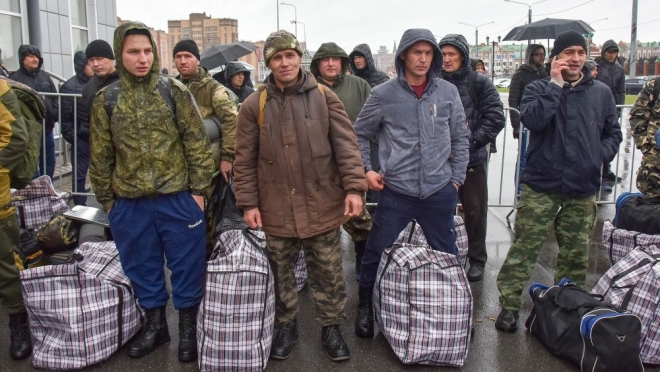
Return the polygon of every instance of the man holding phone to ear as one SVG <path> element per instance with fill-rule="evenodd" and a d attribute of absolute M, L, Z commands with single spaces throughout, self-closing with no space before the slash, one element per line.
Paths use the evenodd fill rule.
<path fill-rule="evenodd" d="M 606 85 L 594 79 L 585 64 L 586 56 L 586 45 L 584 37 L 576 32 L 570 31 L 558 35 L 550 55 L 551 63 L 550 77 L 530 83 L 525 89 L 521 104 L 521 120 L 530 133 L 526 166 L 521 177 L 522 191 L 516 217 L 514 242 L 500 271 L 497 280 L 502 310 L 495 325 L 499 330 L 513 332 L 517 330 L 518 314 L 522 304 L 521 295 L 533 269 L 539 252 L 553 223 L 559 248 L 555 283 L 566 277 L 581 285 L 585 282 L 588 260 L 589 235 L 596 221 L 596 195 L 600 188 L 600 169 L 603 163 L 610 162 L 614 157 L 622 140 L 613 94 Z"/>

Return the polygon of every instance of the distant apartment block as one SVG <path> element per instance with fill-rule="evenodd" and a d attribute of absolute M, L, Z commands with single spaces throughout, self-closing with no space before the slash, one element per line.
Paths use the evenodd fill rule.
<path fill-rule="evenodd" d="M 238 36 L 238 20 L 227 18 L 212 18 L 205 13 L 190 13 L 188 20 L 168 20 L 168 28 L 170 49 L 171 51 L 178 41 L 184 39 L 193 39 L 197 44 L 201 53 L 212 46 L 219 44 L 226 44 L 239 41 Z"/>

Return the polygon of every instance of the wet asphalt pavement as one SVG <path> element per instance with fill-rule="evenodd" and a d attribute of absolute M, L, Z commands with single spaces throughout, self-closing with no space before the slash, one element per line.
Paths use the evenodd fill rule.
<path fill-rule="evenodd" d="M 536 372 L 579 371 L 576 367 L 550 354 L 534 336 L 526 332 L 524 322 L 529 314 L 532 305 L 526 288 L 518 331 L 514 333 L 503 333 L 495 329 L 494 320 L 500 311 L 495 280 L 511 244 L 512 232 L 507 226 L 506 216 L 512 209 L 508 207 L 491 207 L 489 211 L 487 242 L 489 258 L 484 279 L 471 285 L 474 298 L 475 335 L 462 371 L 532 371 Z M 456 369 L 433 366 L 403 365 L 393 352 L 384 337 L 378 331 L 374 339 L 360 339 L 353 334 L 353 324 L 357 302 L 357 286 L 352 243 L 349 236 L 344 233 L 342 242 L 344 255 L 343 265 L 349 298 L 346 308 L 347 323 L 341 328 L 352 353 L 351 359 L 341 363 L 332 362 L 324 354 L 320 340 L 320 327 L 314 321 L 314 305 L 311 292 L 306 286 L 300 293 L 298 322 L 300 337 L 291 357 L 284 361 L 269 360 L 267 371 L 439 371 Z M 169 303 L 168 322 L 172 338 L 171 342 L 158 348 L 148 356 L 140 359 L 129 359 L 123 348 L 106 361 L 86 369 L 86 371 L 198 371 L 196 363 L 182 364 L 177 361 L 178 330 L 177 326 L 178 316 Z M 592 234 L 587 281 L 587 289 L 591 288 L 597 280 L 610 266 L 601 243 L 601 236 L 603 221 L 614 218 L 614 205 L 599 206 L 598 223 Z M 501 156 L 505 157 L 504 178 L 511 180 L 516 159 L 502 154 L 503 145 L 501 135 L 498 139 L 499 155 L 494 155 L 489 176 L 491 205 L 511 203 L 512 195 L 511 188 L 504 185 L 504 190 L 509 190 L 500 202 L 498 193 Z M 558 246 L 551 232 L 541 251 L 530 282 L 552 284 Z M 3 317 L 0 330 L 0 371 L 35 371 L 29 361 L 13 361 L 8 357 L 9 340 L 8 319 Z M 630 138 L 624 130 L 624 142 L 621 149 L 622 157 L 616 170 L 625 179 L 617 186 L 625 190 L 635 173 L 639 160 L 631 161 Z M 603 199 L 612 200 L 612 194 L 603 193 Z M 646 370 L 660 372 L 660 367 L 651 368 L 647 366 Z M 516 143 L 507 138 L 507 146 Z"/>

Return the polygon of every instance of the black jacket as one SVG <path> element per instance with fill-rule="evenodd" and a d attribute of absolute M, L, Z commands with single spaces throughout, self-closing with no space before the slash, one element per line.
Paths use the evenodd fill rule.
<path fill-rule="evenodd" d="M 253 88 L 248 85 L 251 75 L 250 71 L 240 62 L 231 62 L 226 65 L 224 72 L 224 85 L 236 95 L 241 103 L 251 94 L 255 91 Z M 231 77 L 239 73 L 244 73 L 244 78 L 242 86 L 239 88 L 234 87 L 231 83 Z"/>
<path fill-rule="evenodd" d="M 476 85 L 476 92 L 478 103 L 473 102 L 468 90 L 468 78 L 471 70 L 467 40 L 461 35 L 451 34 L 444 37 L 439 44 L 440 48 L 445 45 L 451 45 L 459 49 L 465 58 L 459 70 L 453 73 L 441 72 L 443 78 L 457 87 L 462 103 L 471 133 L 470 146 L 470 159 L 467 167 L 475 166 L 485 162 L 489 158 L 485 146 L 493 141 L 504 127 L 506 120 L 503 111 L 503 106 L 499 94 L 488 77 L 482 74 L 477 74 Z"/>
<path fill-rule="evenodd" d="M 508 101 L 509 107 L 520 110 L 520 105 L 525 87 L 532 82 L 549 76 L 543 65 L 537 69 L 531 66 L 530 61 L 532 54 L 536 49 L 541 48 L 545 51 L 544 46 L 539 44 L 531 44 L 526 48 L 525 62 L 513 76 L 511 80 Z M 510 114 L 512 129 L 513 127 L 513 135 L 516 140 L 519 136 L 520 124 L 520 115 L 512 111 Z"/>
<path fill-rule="evenodd" d="M 82 98 L 75 98 L 76 107 L 74 113 L 74 99 L 71 97 L 62 97 L 61 102 L 61 132 L 66 141 L 73 144 L 74 142 L 74 117 L 77 117 L 77 134 L 79 139 L 89 140 L 89 118 L 88 111 L 83 102 Z M 89 79 L 83 72 L 87 63 L 87 59 L 84 51 L 79 51 L 74 56 L 74 67 L 76 75 L 65 82 L 60 89 L 60 93 L 77 94 L 81 94 Z"/>
<path fill-rule="evenodd" d="M 96 93 L 103 88 L 111 84 L 119 79 L 118 71 L 115 71 L 103 78 L 96 76 L 92 77 L 85 86 L 82 92 L 82 99 L 86 112 L 88 118 L 91 117 L 91 112 L 93 103 L 96 97 Z M 89 137 L 89 131 L 87 131 L 87 137 Z"/>
<path fill-rule="evenodd" d="M 10 74 L 9 78 L 22 83 L 28 86 L 38 92 L 54 93 L 58 92 L 54 83 L 48 74 L 44 71 L 42 71 L 43 61 L 40 50 L 36 47 L 31 45 L 21 45 L 18 50 L 20 69 Z M 49 96 L 45 96 L 46 116 L 45 123 L 48 131 L 52 131 L 58 119 L 58 108 L 59 106 L 57 97 Z M 36 55 L 39 59 L 39 64 L 37 68 L 31 71 L 24 67 L 23 61 L 28 54 Z"/>
<path fill-rule="evenodd" d="M 520 181 L 538 192 L 573 197 L 582 197 L 592 195 L 598 192 L 600 187 L 602 164 L 610 162 L 616 154 L 623 138 L 617 116 L 614 99 L 608 87 L 592 78 L 588 69 L 583 67 L 581 81 L 573 87 L 567 83 L 562 88 L 547 78 L 530 83 L 525 90 L 521 105 L 521 119 L 530 134 L 525 168 Z"/>
<path fill-rule="evenodd" d="M 625 72 L 623 66 L 616 60 L 611 63 L 606 61 L 604 57 L 607 50 L 613 48 L 619 48 L 614 40 L 608 40 L 603 44 L 600 61 L 598 63 L 598 74 L 596 79 L 602 82 L 609 87 L 615 99 L 617 105 L 623 105 L 625 102 Z"/>
<path fill-rule="evenodd" d="M 349 60 L 351 74 L 360 77 L 367 81 L 372 88 L 389 80 L 389 76 L 384 72 L 376 68 L 376 67 L 370 48 L 367 44 L 358 44 L 349 55 Z M 367 67 L 361 70 L 358 70 L 353 60 L 356 55 L 363 55 L 366 59 L 367 63 Z"/>

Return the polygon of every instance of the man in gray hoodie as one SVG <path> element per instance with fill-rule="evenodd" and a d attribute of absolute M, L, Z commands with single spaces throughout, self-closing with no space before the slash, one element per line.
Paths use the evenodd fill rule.
<path fill-rule="evenodd" d="M 366 245 L 359 276 L 359 302 L 355 330 L 358 337 L 373 337 L 374 331 L 373 321 L 372 294 L 379 262 L 384 249 L 392 245 L 399 234 L 412 219 L 416 220 L 424 231 L 432 249 L 457 254 L 453 216 L 457 201 L 458 189 L 464 182 L 469 158 L 469 131 L 459 93 L 454 85 L 440 78 L 442 62 L 440 50 L 431 31 L 424 29 L 409 29 L 403 35 L 395 57 L 398 77 L 373 88 L 354 125 L 370 189 L 381 190 L 379 205 L 373 221 L 373 226 Z M 370 157 L 370 141 L 376 133 L 380 145 L 378 154 L 381 168 L 379 173 L 372 171 Z"/>

